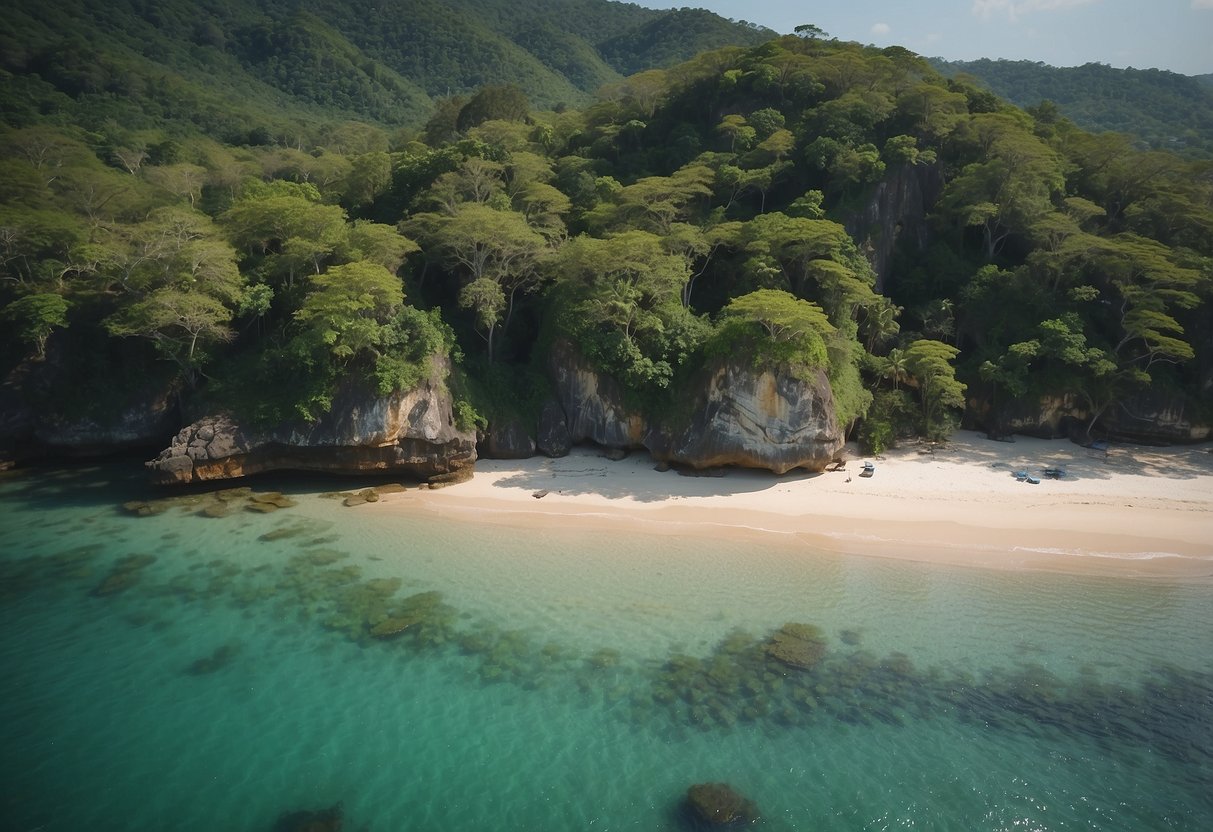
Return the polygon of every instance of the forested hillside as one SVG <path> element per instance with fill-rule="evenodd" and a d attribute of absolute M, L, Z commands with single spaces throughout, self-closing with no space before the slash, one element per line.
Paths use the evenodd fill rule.
<path fill-rule="evenodd" d="M 1035 107 L 1043 101 L 1051 101 L 1078 126 L 1093 131 L 1116 131 L 1136 136 L 1155 149 L 1166 149 L 1197 158 L 1213 159 L 1213 86 L 1208 75 L 1195 78 L 1161 70 L 1117 69 L 1107 65 L 1092 63 L 1078 67 L 1060 68 L 1029 61 L 987 60 L 954 63 L 932 58 L 932 64 L 947 76 L 969 75 L 1002 98 L 1021 107 Z"/>
<path fill-rule="evenodd" d="M 151 392 L 171 390 L 184 416 L 226 408 L 251 424 L 314 419 L 349 385 L 384 393 L 417 383 L 433 353 L 452 356 L 459 418 L 466 426 L 533 414 L 547 391 L 546 362 L 554 344 L 566 344 L 620 384 L 632 405 L 657 418 L 680 407 L 696 377 L 724 360 L 779 368 L 787 376 L 827 379 L 837 419 L 875 450 L 906 434 L 945 435 L 965 413 L 995 432 L 1046 400 L 1069 400 L 1088 431 L 1142 414 L 1144 399 L 1178 402 L 1207 418 L 1213 377 L 1213 181 L 1210 165 L 1136 147 L 1122 135 L 1085 133 L 1047 107 L 1024 112 L 987 92 L 938 74 L 909 51 L 786 36 L 752 47 L 728 47 L 609 85 L 584 109 L 544 110 L 515 87 L 497 84 L 446 102 L 412 135 L 349 122 L 311 142 L 225 141 L 107 121 L 72 124 L 73 110 L 34 113 L 0 133 L 0 297 L 7 390 L 47 413 L 118 413 Z M 199 96 L 162 113 L 187 119 L 214 89 L 198 84 Z"/>
<path fill-rule="evenodd" d="M 757 44 L 773 33 L 698 10 L 657 11 L 605 0 L 535 0 L 522 4 L 496 0 L 384 0 L 375 4 L 359 0 L 169 0 L 155 3 L 126 0 L 69 0 L 59 3 L 14 0 L 0 17 L 0 76 L 4 81 L 2 109 L 7 124 L 26 124 L 48 114 L 93 129 L 113 119 L 132 127 L 193 128 L 234 144 L 266 134 L 280 140 L 316 140 L 324 123 L 355 118 L 390 126 L 415 125 L 425 120 L 437 99 L 467 94 L 488 83 L 511 83 L 523 89 L 535 105 L 546 108 L 587 105 L 598 88 L 640 70 L 669 65 L 725 44 Z"/>

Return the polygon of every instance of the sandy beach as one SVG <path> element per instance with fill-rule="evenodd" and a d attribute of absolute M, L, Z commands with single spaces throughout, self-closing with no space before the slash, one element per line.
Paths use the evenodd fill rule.
<path fill-rule="evenodd" d="M 473 480 L 441 489 L 386 496 L 380 507 L 438 513 L 454 519 L 529 527 L 538 524 L 563 524 L 601 531 L 626 527 L 656 534 L 761 536 L 774 543 L 809 549 L 1007 569 L 1046 569 L 1066 572 L 1213 580 L 1213 444 L 1165 448 L 1114 444 L 1106 456 L 1066 441 L 1016 437 L 1015 442 L 994 442 L 974 432 L 959 432 L 944 446 L 911 445 L 890 451 L 881 457 L 864 457 L 849 445 L 845 469 L 817 474 L 794 472 L 781 476 L 738 468 L 695 477 L 657 469 L 648 454 L 635 451 L 622 461 L 607 460 L 598 449 L 578 448 L 565 459 L 479 460 Z M 1041 479 L 1039 484 L 1017 481 L 1012 472 L 1025 469 Z M 1047 466 L 1066 469 L 1061 480 L 1043 477 Z M 864 460 L 876 464 L 874 476 L 860 477 Z"/>

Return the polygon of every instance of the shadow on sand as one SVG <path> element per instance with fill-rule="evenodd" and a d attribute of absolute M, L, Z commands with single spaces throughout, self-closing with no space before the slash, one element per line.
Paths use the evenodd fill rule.
<path fill-rule="evenodd" d="M 828 475 L 798 470 L 779 475 L 756 469 L 728 468 L 693 471 L 685 469 L 671 469 L 657 476 L 636 476 L 656 467 L 657 463 L 646 451 L 632 452 L 625 460 L 613 461 L 589 448 L 576 448 L 570 456 L 545 461 L 539 470 L 520 472 L 497 481 L 494 487 L 554 492 L 567 495 L 596 495 L 611 499 L 631 499 L 641 502 L 651 502 L 690 497 L 724 496 L 759 492 L 780 486 Z"/>

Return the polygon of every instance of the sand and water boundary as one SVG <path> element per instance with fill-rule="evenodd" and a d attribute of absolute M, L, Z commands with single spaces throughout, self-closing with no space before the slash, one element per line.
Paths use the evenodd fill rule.
<path fill-rule="evenodd" d="M 987 567 L 1213 581 L 1213 444 L 1163 448 L 1114 444 L 1106 455 L 1066 441 L 1018 437 L 1012 442 L 991 441 L 975 432 L 960 432 L 942 445 L 914 444 L 888 451 L 881 457 L 865 457 L 849 446 L 844 469 L 816 474 L 798 471 L 779 476 L 760 471 L 729 469 L 695 477 L 658 469 L 644 451 L 613 462 L 594 449 L 577 448 L 564 459 L 479 460 L 473 480 L 438 490 L 392 495 L 381 504 L 382 510 L 422 510 L 462 521 L 495 523 L 520 528 L 542 525 L 578 528 L 604 533 L 616 528 L 655 534 L 756 537 L 813 550 Z M 1015 479 L 1017 469 L 1041 478 L 1037 485 Z M 1043 477 L 1044 468 L 1064 468 L 1061 480 Z M 874 476 L 860 476 L 863 461 L 875 463 Z"/>

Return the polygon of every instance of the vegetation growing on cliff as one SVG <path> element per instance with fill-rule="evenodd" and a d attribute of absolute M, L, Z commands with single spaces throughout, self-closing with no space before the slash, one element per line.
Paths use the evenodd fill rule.
<path fill-rule="evenodd" d="M 794 373 L 825 370 L 844 425 L 872 414 L 863 434 L 875 446 L 904 431 L 945 432 L 967 399 L 994 408 L 987 421 L 997 430 L 1001 404 L 1069 394 L 1084 401 L 1092 426 L 1151 387 L 1206 401 L 1213 356 L 1209 300 L 1213 275 L 1213 179 L 1209 165 L 1137 148 L 1123 135 L 1084 133 L 1047 107 L 1025 112 L 962 82 L 945 79 L 910 52 L 791 35 L 748 48 L 728 47 L 608 84 L 584 110 L 538 110 L 517 86 L 495 85 L 444 103 L 412 132 L 349 121 L 317 140 L 217 139 L 191 128 L 137 127 L 67 115 L 67 121 L 30 112 L 0 133 L 0 267 L 6 370 L 31 361 L 66 371 L 87 353 L 94 384 L 126 376 L 132 366 L 172 366 L 185 399 L 227 403 L 260 420 L 317 417 L 343 382 L 383 391 L 417 382 L 425 356 L 434 351 L 462 353 L 488 416 L 501 405 L 500 378 L 535 378 L 547 344 L 562 335 L 643 403 L 681 395 L 686 378 L 724 355 L 779 363 Z M 878 188 L 920 174 L 938 184 L 924 235 L 905 235 L 879 282 L 866 254 L 875 233 L 857 221 Z M 9 95 L 34 78 L 10 76 Z"/>

